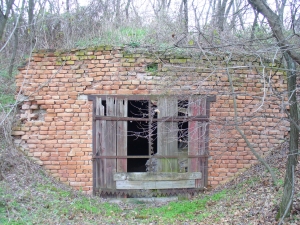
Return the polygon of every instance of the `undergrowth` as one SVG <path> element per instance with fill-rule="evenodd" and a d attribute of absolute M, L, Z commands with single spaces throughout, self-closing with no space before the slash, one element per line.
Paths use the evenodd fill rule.
<path fill-rule="evenodd" d="M 147 203 L 131 204 L 122 202 L 117 204 L 110 203 L 103 199 L 98 197 L 85 195 L 79 191 L 75 191 L 46 174 L 44 170 L 15 149 L 11 149 L 9 157 L 12 159 L 8 169 L 2 172 L 4 178 L 0 182 L 0 224 L 80 224 L 173 224 L 264 224 L 264 221 L 270 220 L 274 222 L 273 215 L 276 211 L 276 205 L 280 202 L 280 198 L 282 191 L 282 176 L 281 176 L 278 190 L 271 185 L 270 178 L 263 168 L 244 174 L 240 177 L 236 177 L 228 186 L 221 187 L 211 192 L 200 194 L 189 200 L 183 200 L 166 203 Z M 291 221 L 298 221 L 297 214 L 293 214 Z M 278 176 L 282 174 L 283 166 L 278 172 Z M 300 196 L 296 194 L 297 200 Z"/>

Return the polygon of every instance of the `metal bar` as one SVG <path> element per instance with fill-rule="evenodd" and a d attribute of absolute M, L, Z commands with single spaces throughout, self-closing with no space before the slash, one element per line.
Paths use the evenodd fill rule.
<path fill-rule="evenodd" d="M 167 117 L 155 119 L 154 118 L 150 121 L 155 122 L 174 122 L 191 121 L 204 121 L 208 122 L 210 118 L 206 117 L 197 116 L 193 116 L 191 117 Z M 122 117 L 104 116 L 94 116 L 94 120 L 98 120 L 117 121 L 148 121 L 151 119 L 147 118 L 142 118 L 126 117 Z"/>
<path fill-rule="evenodd" d="M 140 156 L 93 156 L 92 159 L 122 159 L 139 158 L 162 158 L 166 159 L 171 158 L 180 158 L 181 156 L 176 155 L 178 156 L 173 155 L 169 156 L 164 156 L 154 155 L 151 157 L 147 156 L 149 155 L 142 156 L 138 155 Z M 189 155 L 185 157 L 188 158 L 207 158 L 210 156 L 206 155 Z"/>

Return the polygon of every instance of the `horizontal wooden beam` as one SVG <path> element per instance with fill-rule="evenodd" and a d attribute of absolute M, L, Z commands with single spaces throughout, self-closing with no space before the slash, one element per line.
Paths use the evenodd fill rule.
<path fill-rule="evenodd" d="M 182 155 L 151 155 L 153 156 L 145 155 L 141 155 L 131 156 L 133 155 L 127 156 L 108 156 L 104 155 L 100 156 L 96 155 L 97 156 L 93 156 L 92 159 L 130 159 L 135 158 L 133 159 L 142 158 L 161 158 L 165 159 L 172 158 L 207 158 L 210 156 L 206 155 L 187 155 L 183 157 Z"/>
<path fill-rule="evenodd" d="M 172 117 L 154 118 L 151 119 L 147 118 L 128 117 L 106 116 L 97 116 L 97 115 L 92 119 L 97 120 L 116 121 L 141 121 L 150 122 L 148 121 L 155 122 L 179 122 L 198 121 L 209 121 L 209 118 L 205 116 L 198 116 L 180 117 Z"/>
<path fill-rule="evenodd" d="M 100 97 L 102 100 L 106 100 L 107 97 L 111 97 L 119 99 L 125 99 L 125 98 L 129 100 L 156 100 L 159 98 L 163 97 L 165 95 L 88 95 L 88 100 L 93 102 L 96 97 Z M 187 99 L 191 96 L 199 96 L 199 98 L 206 98 L 206 101 L 211 102 L 217 101 L 216 100 L 216 96 L 214 95 L 169 95 L 178 99 L 179 100 L 189 100 Z"/>
<path fill-rule="evenodd" d="M 117 181 L 116 182 L 116 189 L 143 189 L 169 189 L 188 188 L 195 188 L 195 180 L 189 180 L 169 181 L 137 181 L 119 180 Z"/>
<path fill-rule="evenodd" d="M 160 172 L 156 173 L 148 172 L 132 172 L 128 173 L 115 173 L 114 176 L 114 181 L 122 180 L 135 181 L 162 181 L 162 180 L 166 181 L 185 180 L 200 179 L 202 178 L 202 174 L 201 172 L 183 173 Z"/>

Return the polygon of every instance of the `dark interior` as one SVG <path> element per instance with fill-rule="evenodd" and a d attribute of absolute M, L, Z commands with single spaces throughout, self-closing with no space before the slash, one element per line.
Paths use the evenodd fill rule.
<path fill-rule="evenodd" d="M 151 134 L 153 153 L 157 153 L 157 146 L 156 139 L 157 135 L 156 130 L 156 124 L 150 124 L 146 121 L 143 122 L 139 121 L 128 121 L 127 149 L 128 156 L 141 155 L 149 155 L 149 125 L 151 129 L 150 135 Z M 148 118 L 149 101 L 129 101 L 128 106 L 128 117 L 143 118 Z M 135 158 L 131 159 L 128 159 L 127 168 L 127 172 L 146 172 L 146 167 L 145 165 L 148 158 L 138 159 L 140 158 Z"/>
<path fill-rule="evenodd" d="M 187 148 L 188 146 L 188 122 L 178 122 L 178 149 Z M 178 102 L 178 116 L 188 116 L 187 113 L 188 106 L 188 102 L 187 100 L 183 100 Z"/>

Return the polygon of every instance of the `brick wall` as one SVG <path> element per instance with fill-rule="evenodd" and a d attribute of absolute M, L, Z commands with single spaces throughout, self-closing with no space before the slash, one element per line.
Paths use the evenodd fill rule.
<path fill-rule="evenodd" d="M 199 94 L 206 95 L 216 95 L 216 102 L 211 104 L 210 115 L 211 121 L 210 128 L 209 155 L 209 184 L 215 186 L 226 181 L 242 169 L 250 167 L 256 160 L 244 141 L 233 126 L 234 117 L 233 100 L 227 74 L 232 76 L 237 102 L 238 123 L 256 151 L 263 155 L 267 154 L 271 149 L 279 147 L 287 132 L 286 124 L 282 108 L 284 101 L 273 94 L 284 92 L 286 85 L 285 73 L 279 72 L 275 65 L 268 63 L 261 64 L 259 59 L 252 56 L 234 56 L 228 60 L 229 56 L 218 53 L 205 55 L 195 52 L 182 53 L 174 52 L 152 52 L 146 49 L 140 50 L 129 50 L 107 46 L 95 48 L 66 51 L 59 51 L 43 50 L 33 53 L 31 58 L 16 77 L 16 84 L 18 88 L 18 100 L 23 101 L 20 105 L 19 121 L 14 129 L 15 143 L 53 176 L 73 187 L 91 194 L 92 188 L 92 102 L 87 101 L 87 95 L 95 94 L 144 95 L 172 93 L 183 95 Z"/>

